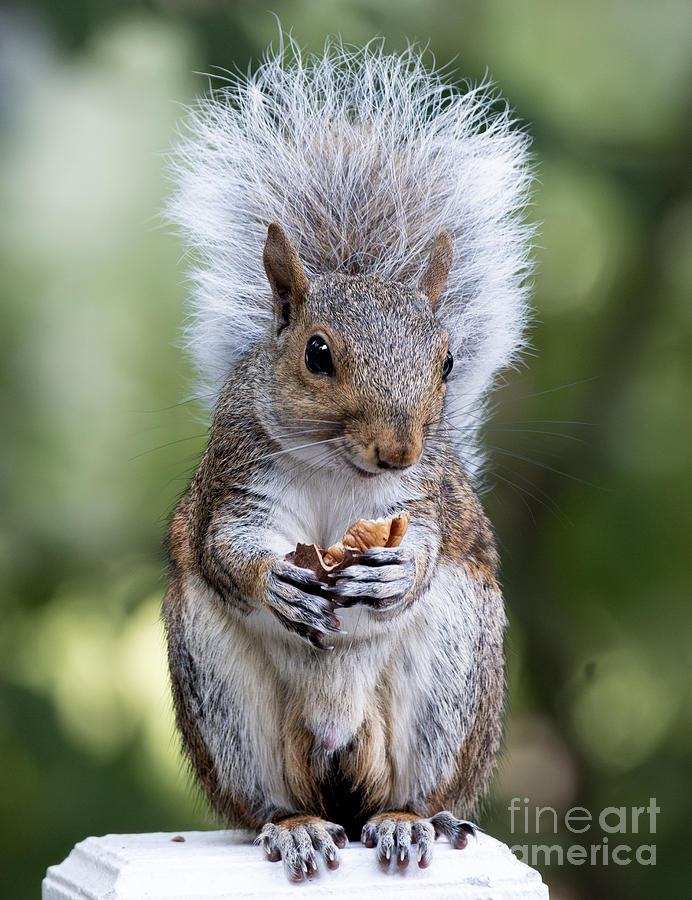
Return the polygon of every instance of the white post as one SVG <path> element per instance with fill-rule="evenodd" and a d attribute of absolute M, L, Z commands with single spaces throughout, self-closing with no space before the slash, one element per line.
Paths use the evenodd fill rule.
<path fill-rule="evenodd" d="M 304 890 L 312 897 L 337 898 L 352 896 L 362 900 L 381 900 L 424 897 L 433 900 L 548 900 L 548 889 L 537 872 L 517 859 L 505 845 L 482 832 L 462 850 L 454 850 L 445 840 L 435 842 L 432 866 L 419 870 L 413 858 L 408 868 L 400 871 L 394 863 L 388 872 L 380 870 L 372 850 L 352 842 L 341 851 L 341 866 L 336 872 L 324 869 L 304 884 L 294 885 L 287 881 L 280 863 L 270 863 L 248 834 L 237 831 L 162 833 L 90 837 L 77 844 L 65 861 L 48 869 L 42 888 L 42 900 L 207 900 L 223 898 L 295 898 Z"/>

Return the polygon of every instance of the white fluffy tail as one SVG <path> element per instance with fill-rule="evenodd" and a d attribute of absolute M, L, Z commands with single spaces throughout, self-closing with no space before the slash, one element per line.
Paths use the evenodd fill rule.
<path fill-rule="evenodd" d="M 487 84 L 459 90 L 423 63 L 423 51 L 413 46 L 401 55 L 386 55 L 379 39 L 358 50 L 347 49 L 339 40 L 329 40 L 320 56 L 304 56 L 291 39 L 270 53 L 252 75 L 231 77 L 191 109 L 171 158 L 176 190 L 168 205 L 168 217 L 178 225 L 193 251 L 191 316 L 187 331 L 188 344 L 203 379 L 206 398 L 212 402 L 235 363 L 265 335 L 272 315 L 271 295 L 262 265 L 262 249 L 269 221 L 281 222 L 311 275 L 334 270 L 415 282 L 426 260 L 432 238 L 446 229 L 454 242 L 454 262 L 437 310 L 449 332 L 456 365 L 448 390 L 447 416 L 456 428 L 458 451 L 471 471 L 476 468 L 476 432 L 487 393 L 501 370 L 515 363 L 524 342 L 532 229 L 522 221 L 531 183 L 527 135 L 516 127 L 509 110 Z"/>

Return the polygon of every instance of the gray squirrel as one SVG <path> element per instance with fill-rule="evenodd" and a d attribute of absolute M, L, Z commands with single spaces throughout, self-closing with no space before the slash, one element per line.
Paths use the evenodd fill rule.
<path fill-rule="evenodd" d="M 478 497 L 483 461 L 479 437 L 488 395 L 500 372 L 515 364 L 525 344 L 531 233 L 523 218 L 532 180 L 527 137 L 487 84 L 461 89 L 447 83 L 415 46 L 400 55 L 386 55 L 380 41 L 355 50 L 330 40 L 320 56 L 304 56 L 290 39 L 248 76 L 231 76 L 190 110 L 171 160 L 176 186 L 168 211 L 192 250 L 192 312 L 186 336 L 214 412 L 209 444 L 188 490 L 173 514 L 167 541 L 171 583 L 163 606 L 174 704 L 184 749 L 210 803 L 225 823 L 255 829 L 270 861 L 282 859 L 288 878 L 300 881 L 323 865 L 335 869 L 348 836 L 375 848 L 379 862 L 428 866 L 437 835 L 462 848 L 474 827 L 468 821 L 487 788 L 501 741 L 504 682 L 504 612 L 493 532 Z M 395 516 L 410 513 L 410 526 L 399 547 L 368 549 L 326 582 L 287 558 L 300 542 L 329 546 L 357 519 Z"/>

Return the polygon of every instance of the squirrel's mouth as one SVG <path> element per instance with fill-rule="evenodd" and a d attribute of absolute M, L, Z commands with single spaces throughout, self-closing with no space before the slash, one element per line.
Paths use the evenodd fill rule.
<path fill-rule="evenodd" d="M 375 478 L 380 476 L 384 472 L 372 472 L 364 469 L 359 466 L 346 457 L 345 459 L 347 466 L 357 473 L 360 477 L 367 478 Z"/>

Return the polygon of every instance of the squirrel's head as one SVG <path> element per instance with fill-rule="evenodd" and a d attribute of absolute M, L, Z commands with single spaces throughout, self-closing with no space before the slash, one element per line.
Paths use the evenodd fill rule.
<path fill-rule="evenodd" d="M 271 346 L 274 391 L 271 430 L 281 444 L 306 460 L 349 469 L 363 477 L 405 470 L 420 460 L 427 436 L 436 428 L 441 415 L 446 384 L 453 362 L 448 345 L 448 336 L 435 317 L 434 306 L 441 293 L 452 263 L 452 243 L 445 231 L 433 241 L 427 268 L 416 287 L 363 275 L 326 274 L 309 279 L 294 246 L 278 224 L 271 223 L 262 257 L 273 295 L 275 310 Z"/>

